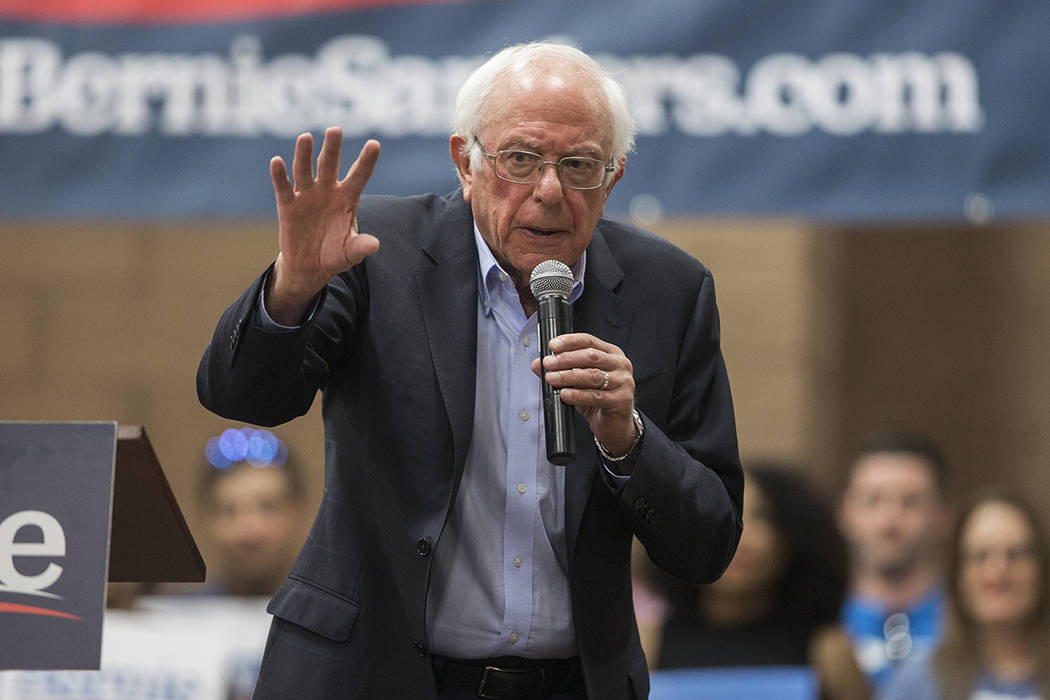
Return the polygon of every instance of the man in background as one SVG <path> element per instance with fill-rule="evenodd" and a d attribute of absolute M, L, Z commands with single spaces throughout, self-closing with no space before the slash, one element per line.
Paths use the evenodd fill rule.
<path fill-rule="evenodd" d="M 865 441 L 850 464 L 847 484 L 840 502 L 840 526 L 851 548 L 852 572 L 851 591 L 844 608 L 843 621 L 853 641 L 858 661 L 875 689 L 882 687 L 898 663 L 917 651 L 932 646 L 940 635 L 943 592 L 940 547 L 948 531 L 950 517 L 945 498 L 946 465 L 938 448 L 925 437 L 908 432 L 894 431 L 874 434 Z"/>
<path fill-rule="evenodd" d="M 215 556 L 209 563 L 208 581 L 202 592 L 240 596 L 271 596 L 285 580 L 304 537 L 304 527 L 307 517 L 303 478 L 300 468 L 282 441 L 267 430 L 244 428 L 227 430 L 209 441 L 205 449 L 206 464 L 200 480 L 200 502 L 210 542 L 214 545 Z"/>

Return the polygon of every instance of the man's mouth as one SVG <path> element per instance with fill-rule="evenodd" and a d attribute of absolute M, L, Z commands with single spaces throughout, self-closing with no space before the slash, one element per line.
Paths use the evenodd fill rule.
<path fill-rule="evenodd" d="M 542 236 L 548 236 L 556 234 L 561 231 L 558 229 L 545 229 L 541 228 L 525 227 L 525 231 L 526 230 L 533 235 Z"/>

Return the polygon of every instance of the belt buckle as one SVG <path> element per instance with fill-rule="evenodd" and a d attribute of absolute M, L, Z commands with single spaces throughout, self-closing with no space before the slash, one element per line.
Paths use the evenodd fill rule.
<path fill-rule="evenodd" d="M 492 666 L 486 666 L 483 670 L 476 692 L 477 696 L 485 700 L 539 700 L 547 680 L 547 673 L 545 668 L 523 669 L 504 668 Z M 513 694 L 501 693 L 497 690 L 488 688 L 491 673 L 496 673 L 509 675 L 528 676 L 538 674 L 539 680 L 532 694 L 527 695 L 515 693 Z"/>

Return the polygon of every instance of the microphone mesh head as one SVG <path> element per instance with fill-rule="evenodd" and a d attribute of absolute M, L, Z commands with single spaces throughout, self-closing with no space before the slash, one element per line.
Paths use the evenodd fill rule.
<path fill-rule="evenodd" d="M 572 290 L 574 279 L 570 267 L 557 260 L 546 260 L 535 267 L 530 276 L 530 288 L 537 299 L 549 294 L 557 294 L 567 298 Z"/>

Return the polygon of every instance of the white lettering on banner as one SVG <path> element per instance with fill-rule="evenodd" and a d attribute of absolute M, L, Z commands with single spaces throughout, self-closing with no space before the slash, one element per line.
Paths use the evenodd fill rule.
<path fill-rule="evenodd" d="M 64 56 L 58 43 L 38 38 L 0 39 L 0 133 L 34 133 L 57 127 L 76 135 L 141 135 L 153 131 L 166 136 L 287 136 L 340 123 L 348 135 L 445 136 L 457 89 L 484 57 L 428 57 L 392 54 L 387 44 L 376 36 L 344 35 L 323 43 L 314 55 L 284 54 L 265 59 L 257 36 L 235 37 L 227 54 L 126 53 L 113 56 L 91 50 Z M 767 133 L 790 138 L 817 130 L 842 137 L 862 133 L 959 133 L 980 131 L 983 124 L 977 72 L 972 62 L 962 54 L 903 52 L 864 56 L 839 52 L 813 60 L 793 52 L 765 55 L 744 74 L 732 59 L 717 54 L 617 56 L 596 57 L 627 86 L 641 135 L 659 135 L 675 131 L 694 137 Z"/>
<path fill-rule="evenodd" d="M 44 700 L 94 700 L 101 698 L 116 700 L 200 700 L 202 683 L 185 669 L 157 670 L 150 672 L 118 667 L 89 672 L 37 672 L 17 674 L 10 690 L 15 698 L 28 698 Z"/>
<path fill-rule="evenodd" d="M 15 566 L 15 557 L 64 557 L 66 547 L 65 534 L 58 520 L 44 511 L 27 510 L 14 513 L 0 522 L 0 592 L 21 593 L 59 599 L 62 597 L 44 590 L 54 585 L 61 576 L 63 568 L 50 561 L 41 573 L 34 575 L 23 575 Z M 40 542 L 15 542 L 18 532 L 25 527 L 35 527 L 40 530 L 42 537 Z"/>

